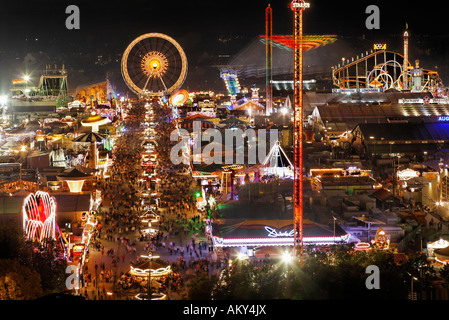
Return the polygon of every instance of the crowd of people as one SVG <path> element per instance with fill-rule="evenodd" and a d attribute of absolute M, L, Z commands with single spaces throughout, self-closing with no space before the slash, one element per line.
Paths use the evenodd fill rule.
<path fill-rule="evenodd" d="M 97 179 L 96 183 L 108 205 L 99 211 L 102 229 L 99 238 L 117 246 L 117 250 L 112 248 L 104 252 L 104 245 L 94 246 L 93 250 L 101 251 L 101 255 L 109 258 L 113 267 L 125 262 L 125 254 L 129 257 L 128 263 L 135 264 L 140 255 L 161 252 L 168 253 L 176 262 L 170 263 L 173 271 L 166 279 L 159 279 L 160 285 L 155 286 L 155 290 L 165 292 L 169 289 L 173 292 L 179 292 L 184 286 L 183 274 L 195 274 L 199 272 L 208 272 L 211 266 L 217 267 L 214 263 L 208 247 L 196 241 L 198 234 L 204 227 L 204 216 L 196 209 L 196 200 L 192 193 L 193 179 L 188 167 L 182 164 L 176 165 L 170 161 L 170 146 L 176 142 L 170 142 L 170 133 L 176 128 L 171 118 L 171 108 L 153 101 L 152 116 L 151 122 L 156 133 L 149 138 L 144 134 L 147 124 L 143 122 L 148 112 L 144 102 L 135 103 L 128 111 L 121 128 L 121 134 L 117 139 L 112 153 L 113 163 L 108 169 L 108 179 Z M 143 291 L 142 280 L 123 270 L 116 278 L 116 292 L 122 294 Z M 86 282 L 95 284 L 92 294 L 95 298 L 104 298 L 105 294 L 101 289 L 101 283 L 111 281 L 112 270 L 104 269 L 104 265 L 100 265 L 94 276 L 86 269 L 84 273 Z M 152 169 L 158 180 L 152 191 L 159 194 L 158 203 L 151 206 L 138 195 L 149 187 L 142 177 L 145 169 L 148 174 Z M 158 231 L 144 234 L 141 217 L 144 211 L 158 216 Z M 156 166 L 146 167 L 142 162 L 143 145 L 150 143 L 157 154 Z M 136 252 L 136 241 L 146 242 L 142 252 Z M 178 235 L 188 241 L 169 241 L 168 236 L 175 237 Z"/>

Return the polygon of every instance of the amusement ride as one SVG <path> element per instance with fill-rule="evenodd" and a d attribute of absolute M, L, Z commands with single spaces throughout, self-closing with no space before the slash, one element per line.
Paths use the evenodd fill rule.
<path fill-rule="evenodd" d="M 342 57 L 342 63 L 333 67 L 332 73 L 333 83 L 340 89 L 349 90 L 380 91 L 395 90 L 400 91 L 423 92 L 432 92 L 434 96 L 440 96 L 443 86 L 441 79 L 436 71 L 424 69 L 419 66 L 419 60 L 415 60 L 415 65 L 412 65 L 409 60 L 408 49 L 408 43 L 409 33 L 407 29 L 403 35 L 404 43 L 403 54 L 387 50 L 387 45 L 384 43 L 377 43 L 373 45 L 373 49 L 369 52 L 367 51 L 359 56 L 350 60 Z"/>
<path fill-rule="evenodd" d="M 123 78 L 130 90 L 140 97 L 169 95 L 173 93 L 181 87 L 185 80 L 188 66 L 186 55 L 182 48 L 173 38 L 161 33 L 147 33 L 138 37 L 131 42 L 126 49 L 122 57 L 121 68 Z"/>

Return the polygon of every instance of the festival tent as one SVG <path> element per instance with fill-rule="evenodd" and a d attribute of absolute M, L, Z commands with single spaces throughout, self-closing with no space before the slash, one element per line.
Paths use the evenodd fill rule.
<path fill-rule="evenodd" d="M 248 123 L 244 121 L 237 118 L 230 118 L 220 122 L 220 124 L 235 125 L 244 125 Z"/>
<path fill-rule="evenodd" d="M 201 129 L 213 128 L 215 127 L 213 123 L 209 121 L 196 119 L 191 120 L 183 121 L 180 126 L 181 126 L 181 128 L 189 130 L 193 130 L 194 126 L 194 122 L 199 122 L 201 126 Z"/>

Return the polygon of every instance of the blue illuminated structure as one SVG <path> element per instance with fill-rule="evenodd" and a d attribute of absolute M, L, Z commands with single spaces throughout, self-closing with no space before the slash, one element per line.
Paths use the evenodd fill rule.
<path fill-rule="evenodd" d="M 241 92 L 240 91 L 240 84 L 237 76 L 237 72 L 235 70 L 229 69 L 224 69 L 224 68 L 220 70 L 220 77 L 225 81 L 226 87 L 230 95 L 236 95 Z"/>

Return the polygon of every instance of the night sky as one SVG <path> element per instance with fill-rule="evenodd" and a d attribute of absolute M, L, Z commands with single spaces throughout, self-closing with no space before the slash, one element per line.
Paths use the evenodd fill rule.
<path fill-rule="evenodd" d="M 73 74 L 73 81 L 69 73 L 69 86 L 104 79 L 106 71 L 120 89 L 123 84 L 120 73 L 120 64 L 115 62 L 133 39 L 144 33 L 155 32 L 164 33 L 174 38 L 185 50 L 189 63 L 189 73 L 185 85 L 192 89 L 210 86 L 214 89 L 223 87 L 216 65 L 227 63 L 220 55 L 234 56 L 257 37 L 265 33 L 265 9 L 269 3 L 273 9 L 273 34 L 291 34 L 293 26 L 292 13 L 288 7 L 289 1 L 279 0 L 176 1 L 129 0 L 125 1 L 47 0 L 28 1 L 2 1 L 0 16 L 0 65 L 2 77 L 0 85 L 2 90 L 8 87 L 11 78 L 17 77 L 22 72 L 20 63 L 27 53 L 43 51 L 55 64 L 63 63 Z M 335 34 L 345 41 L 353 41 L 354 53 L 341 53 L 357 55 L 360 44 L 356 42 L 362 34 L 371 42 L 392 42 L 394 47 L 400 45 L 401 35 L 407 22 L 412 36 L 410 43 L 423 52 L 429 48 L 433 49 L 427 55 L 430 61 L 442 60 L 439 64 L 441 69 L 447 54 L 446 44 L 449 27 L 446 23 L 443 2 L 439 11 L 436 2 L 430 6 L 402 5 L 388 1 L 341 1 L 313 0 L 304 17 L 304 32 L 310 34 Z M 365 8 L 372 4 L 378 5 L 380 12 L 380 30 L 368 30 L 365 26 L 366 15 Z M 80 30 L 69 30 L 64 26 L 67 16 L 65 8 L 72 4 L 80 8 Z M 94 64 L 99 55 L 109 59 L 102 68 Z M 76 70 L 84 70 L 83 76 L 78 76 Z M 444 84 L 449 81 L 443 78 Z"/>

